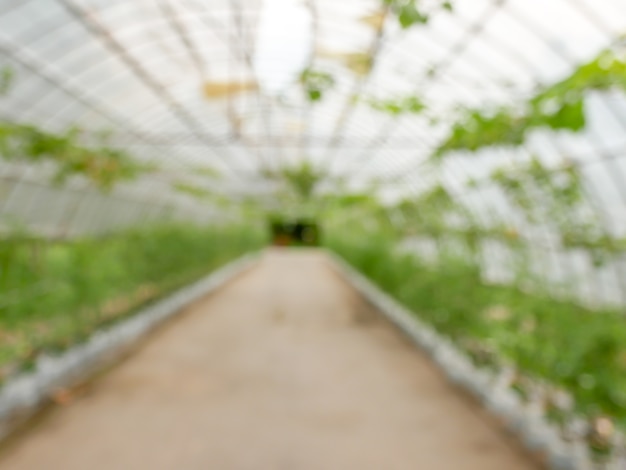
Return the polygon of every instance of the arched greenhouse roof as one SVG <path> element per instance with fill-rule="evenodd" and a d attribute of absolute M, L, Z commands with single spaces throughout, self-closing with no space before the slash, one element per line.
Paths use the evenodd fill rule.
<path fill-rule="evenodd" d="M 272 208 L 281 170 L 305 165 L 326 176 L 326 190 L 375 195 L 386 208 L 404 207 L 412 201 L 423 201 L 445 213 L 453 203 L 458 213 L 446 217 L 446 231 L 488 237 L 485 251 L 507 264 L 498 240 L 504 237 L 534 248 L 535 270 L 561 283 L 572 273 L 597 271 L 602 301 L 623 302 L 626 271 L 621 260 L 604 262 L 620 251 L 626 237 L 626 166 L 622 155 L 626 133 L 626 58 L 625 53 L 626 5 L 618 0 L 551 0 L 540 4 L 519 0 L 432 1 L 396 0 L 133 0 L 0 0 L 0 55 L 4 88 L 0 103 L 5 135 L 12 131 L 52 146 L 52 137 L 70 139 L 84 150 L 105 148 L 111 160 L 82 164 L 45 158 L 46 151 L 33 151 L 32 160 L 16 158 L 5 138 L 0 207 L 4 226 L 17 222 L 48 236 L 102 232 L 166 214 L 185 220 L 210 221 L 232 216 L 222 203 L 261 200 Z M 442 229 L 418 215 L 402 209 L 392 217 L 394 223 Z M 216 201 L 195 197 L 206 192 L 219 196 Z M 502 277 L 495 265 L 492 277 Z"/>
<path fill-rule="evenodd" d="M 20 433 L 0 457 L 0 468 L 88 468 L 79 460 L 116 468 L 132 468 L 122 462 L 153 462 L 162 468 L 186 461 L 221 468 L 296 466 L 330 468 L 425 466 L 483 468 L 625 469 L 626 457 L 626 0 L 0 0 L 0 441 L 18 428 Z M 23 421 L 50 402 L 64 406 L 79 399 L 81 404 L 26 426 Z M 132 350 L 128 363 L 102 381 L 93 375 Z M 483 414 L 458 388 L 471 392 L 493 416 Z"/>

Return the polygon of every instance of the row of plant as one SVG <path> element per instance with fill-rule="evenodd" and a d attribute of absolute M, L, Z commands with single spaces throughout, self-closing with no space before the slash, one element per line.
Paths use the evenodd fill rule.
<path fill-rule="evenodd" d="M 263 239 L 259 232 L 248 227 L 208 227 L 164 225 L 138 228 L 97 238 L 88 238 L 62 242 L 53 242 L 17 234 L 3 239 L 0 245 L 0 366 L 0 381 L 7 376 L 28 366 L 41 353 L 62 350 L 86 338 L 95 330 L 130 314 L 139 307 L 209 272 L 228 261 L 262 245 Z"/>
<path fill-rule="evenodd" d="M 614 311 L 591 311 L 571 302 L 557 300 L 541 293 L 523 292 L 514 286 L 488 285 L 482 281 L 479 267 L 469 259 L 459 259 L 444 252 L 436 265 L 424 262 L 416 256 L 398 249 L 397 234 L 384 230 L 360 234 L 353 231 L 348 235 L 335 236 L 331 233 L 326 239 L 328 246 L 386 291 L 462 348 L 477 365 L 491 369 L 514 368 L 508 384 L 525 401 L 538 394 L 545 417 L 561 426 L 564 431 L 571 430 L 572 423 L 583 419 L 586 424 L 582 436 L 599 456 L 610 454 L 615 444 L 618 429 L 626 432 L 626 324 L 621 313 Z"/>
<path fill-rule="evenodd" d="M 498 241 L 504 243 L 523 260 L 529 246 L 538 243 L 554 247 L 553 242 L 558 240 L 561 251 L 585 252 L 593 266 L 601 268 L 626 252 L 626 240 L 611 233 L 587 196 L 583 174 L 580 167 L 570 162 L 548 166 L 535 158 L 523 163 L 499 167 L 485 178 L 468 182 L 461 192 L 454 193 L 440 183 L 416 195 L 407 196 L 391 204 L 381 204 L 376 195 L 377 185 L 353 193 L 337 178 L 308 162 L 265 174 L 268 179 L 281 185 L 274 198 L 279 201 L 278 211 L 287 211 L 282 216 L 318 218 L 330 223 L 350 217 L 361 224 L 373 219 L 376 224 L 385 223 L 394 230 L 400 240 L 415 237 L 435 239 L 452 238 L 463 242 L 476 260 L 481 258 L 485 241 Z M 500 200 L 500 214 L 503 207 L 514 216 L 498 222 L 477 218 L 473 211 L 477 196 L 471 204 L 464 201 L 472 192 L 484 190 L 498 190 Z M 527 260 L 516 264 L 521 276 L 531 270 Z M 538 235 L 546 234 L 543 240 L 536 239 Z M 257 203 L 253 211 L 262 210 Z M 482 204 L 491 204 L 490 200 L 484 200 Z"/>
<path fill-rule="evenodd" d="M 585 442 L 599 460 L 613 454 L 626 427 L 626 381 L 626 329 L 621 312 L 610 310 L 591 310 L 574 301 L 554 299 L 547 291 L 545 280 L 531 284 L 524 254 L 531 241 L 514 225 L 502 223 L 487 227 L 476 219 L 463 199 L 465 194 L 454 193 L 441 184 L 392 204 L 381 204 L 373 191 L 361 194 L 349 194 L 345 189 L 334 195 L 329 188 L 340 189 L 328 174 L 308 166 L 278 175 L 302 201 L 313 201 L 325 222 L 324 232 L 328 245 L 383 288 L 455 342 L 480 366 L 499 371 L 514 371 L 507 378 L 507 386 L 532 406 L 537 402 L 543 416 L 562 429 L 563 434 Z M 542 226 L 560 236 L 562 248 L 586 249 L 596 264 L 612 260 L 626 248 L 622 240 L 612 237 L 604 230 L 585 193 L 584 176 L 579 166 L 569 162 L 548 166 L 536 158 L 516 165 L 499 167 L 483 180 L 470 182 L 464 190 L 468 192 L 487 186 L 497 188 L 501 195 L 525 222 L 525 226 Z M 480 265 L 484 240 L 501 240 L 521 256 L 516 285 L 489 285 L 483 282 Z M 438 241 L 440 258 L 436 265 L 401 251 L 414 236 Z M 446 254 L 444 240 L 462 241 L 464 260 Z"/>
<path fill-rule="evenodd" d="M 258 232 L 247 227 L 205 227 L 169 224 L 142 227 L 95 237 L 66 240 L 49 240 L 19 230 L 9 231 L 6 226 L 0 234 L 0 382 L 32 364 L 38 355 L 63 350 L 85 339 L 96 330 L 131 314 L 140 307 L 205 274 L 232 259 L 261 246 L 263 241 Z M 10 162 L 32 164 L 48 163 L 53 170 L 53 182 L 61 186 L 74 177 L 82 177 L 92 188 L 108 193 L 120 182 L 133 180 L 157 168 L 138 161 L 125 150 L 111 145 L 110 136 L 102 132 L 88 134 L 75 127 L 53 133 L 37 125 L 5 121 L 0 124 L 0 159 Z M 204 179 L 199 185 L 181 181 L 172 182 L 173 190 L 210 203 L 214 206 L 228 204 L 221 196 L 207 188 L 220 177 L 212 167 L 193 168 L 193 176 Z M 14 76 L 10 69 L 4 69 L 0 75 L 0 95 L 10 92 Z"/>

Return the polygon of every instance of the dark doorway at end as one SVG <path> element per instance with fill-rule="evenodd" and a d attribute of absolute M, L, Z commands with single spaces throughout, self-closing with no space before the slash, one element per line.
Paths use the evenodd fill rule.
<path fill-rule="evenodd" d="M 270 226 L 271 238 L 273 246 L 319 246 L 320 240 L 320 231 L 319 226 L 315 221 L 299 220 L 270 220 Z"/>

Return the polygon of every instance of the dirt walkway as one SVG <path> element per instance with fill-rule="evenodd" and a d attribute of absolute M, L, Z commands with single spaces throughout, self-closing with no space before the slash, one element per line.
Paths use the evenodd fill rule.
<path fill-rule="evenodd" d="M 517 470 L 538 468 L 471 401 L 448 385 L 434 367 L 334 274 L 323 255 L 310 251 L 266 253 L 261 264 L 216 294 L 194 306 L 149 339 L 126 361 L 96 381 L 87 394 L 66 406 L 55 409 L 30 430 L 10 444 L 0 456 L 0 470 L 52 469 L 67 470 L 291 470 Z"/>

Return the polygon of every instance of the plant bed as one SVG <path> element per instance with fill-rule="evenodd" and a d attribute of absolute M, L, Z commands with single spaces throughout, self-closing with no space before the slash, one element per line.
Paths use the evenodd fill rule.
<path fill-rule="evenodd" d="M 624 468 L 624 432 L 626 425 L 626 409 L 619 396 L 625 390 L 626 324 L 620 312 L 589 310 L 575 304 L 521 291 L 514 287 L 485 285 L 475 267 L 454 259 L 444 260 L 436 267 L 426 265 L 414 256 L 398 253 L 393 244 L 383 237 L 369 235 L 346 244 L 334 239 L 330 247 L 376 284 L 381 310 L 401 312 L 402 324 L 447 372 L 451 379 L 478 394 L 488 407 L 498 413 L 523 439 L 529 447 L 547 452 L 556 468 Z M 411 309 L 412 313 L 400 307 L 389 295 Z"/>
<path fill-rule="evenodd" d="M 34 357 L 31 369 L 9 379 L 0 390 L 0 439 L 4 438 L 20 426 L 37 411 L 50 400 L 61 403 L 75 392 L 74 388 L 105 367 L 113 363 L 141 338 L 168 318 L 180 311 L 183 307 L 219 288 L 252 265 L 255 258 L 248 256 L 235 261 L 198 281 L 138 311 L 133 315 L 94 332 L 83 340 L 73 345 L 61 353 L 44 352 Z"/>
<path fill-rule="evenodd" d="M 154 301 L 178 288 L 204 276 L 225 263 L 261 246 L 262 240 L 255 231 L 241 227 L 225 228 L 167 225 L 126 231 L 104 237 L 61 242 L 38 239 L 15 234 L 4 238 L 0 252 L 0 372 L 0 383 L 14 373 L 32 367 L 34 359 L 41 353 L 62 351 L 87 338 L 96 330 L 126 317 L 148 302 Z"/>

